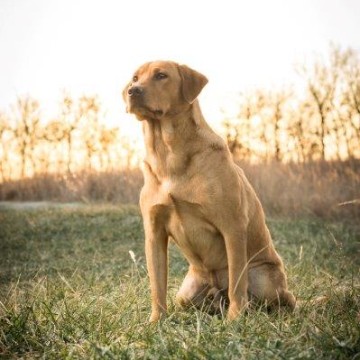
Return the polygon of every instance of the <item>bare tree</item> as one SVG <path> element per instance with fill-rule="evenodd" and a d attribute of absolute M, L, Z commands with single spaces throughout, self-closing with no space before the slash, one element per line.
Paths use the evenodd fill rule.
<path fill-rule="evenodd" d="M 307 89 L 309 96 L 308 101 L 312 106 L 314 110 L 312 121 L 316 121 L 318 125 L 314 134 L 316 135 L 321 157 L 323 159 L 335 157 L 339 159 L 353 157 L 355 151 L 359 156 L 360 138 L 360 62 L 358 53 L 351 49 L 342 50 L 340 47 L 332 45 L 327 58 L 319 58 L 310 66 L 303 66 L 297 70 L 305 80 Z M 329 144 L 327 147 L 327 140 Z"/>
<path fill-rule="evenodd" d="M 66 144 L 67 154 L 66 165 L 68 174 L 72 172 L 73 142 L 74 144 L 74 134 L 79 128 L 81 117 L 81 113 L 76 109 L 74 100 L 67 94 L 65 94 L 62 100 L 60 114 L 60 121 L 63 125 L 64 136 L 64 140 Z"/>
<path fill-rule="evenodd" d="M 318 123 L 315 134 L 319 140 L 320 156 L 324 161 L 326 157 L 326 137 L 330 134 L 329 121 L 329 115 L 331 111 L 337 84 L 338 76 L 336 72 L 332 71 L 331 66 L 322 59 L 318 59 L 314 64 L 309 67 L 305 65 L 298 69 L 299 74 L 305 79 L 307 88 L 309 95 L 309 103 L 312 104 Z"/>
<path fill-rule="evenodd" d="M 84 147 L 86 158 L 87 169 L 91 171 L 93 164 L 92 165 L 93 157 L 99 150 L 99 135 L 100 126 L 99 122 L 101 106 L 100 108 L 100 102 L 97 96 L 82 96 L 79 100 L 79 111 L 78 113 L 82 123 L 81 132 L 82 130 L 82 140 Z"/>
<path fill-rule="evenodd" d="M 9 176 L 10 169 L 9 168 L 8 150 L 9 152 L 8 146 L 8 142 L 6 138 L 9 133 L 10 130 L 9 121 L 7 117 L 4 113 L 0 113 L 0 181 L 3 181 L 10 177 L 6 175 L 6 170 L 7 170 Z"/>
<path fill-rule="evenodd" d="M 284 140 L 288 121 L 288 103 L 292 95 L 292 90 L 283 88 L 283 89 L 274 90 L 267 93 L 266 96 L 265 106 L 266 112 L 263 116 L 264 117 L 264 121 L 270 128 L 270 136 L 266 139 L 267 145 L 270 149 L 271 158 L 279 162 L 283 160 L 287 151 L 287 144 Z"/>
<path fill-rule="evenodd" d="M 40 111 L 39 102 L 29 97 L 18 97 L 14 115 L 15 124 L 13 124 L 12 130 L 15 136 L 19 157 L 20 155 L 20 176 L 23 177 L 27 174 L 36 172 L 35 153 L 35 148 L 41 136 Z M 31 166 L 31 171 L 26 168 Z"/>
<path fill-rule="evenodd" d="M 65 141 L 68 146 L 69 140 L 68 138 L 71 133 L 69 135 L 69 128 L 66 123 L 55 119 L 46 124 L 43 130 L 43 138 L 46 140 L 47 144 L 45 145 L 48 155 L 46 158 L 47 161 L 44 160 L 43 170 L 48 169 L 49 165 L 49 153 L 53 153 L 56 160 L 55 166 L 58 171 L 62 171 L 64 167 L 64 163 L 66 163 L 66 167 L 69 172 L 69 160 L 69 153 L 67 153 L 67 162 L 64 158 L 63 146 Z M 67 149 L 69 152 L 69 147 Z"/>
<path fill-rule="evenodd" d="M 283 89 L 272 91 L 257 89 L 246 94 L 242 94 L 239 104 L 239 111 L 235 118 L 227 118 L 223 123 L 225 134 L 230 150 L 234 156 L 244 159 L 249 159 L 255 156 L 267 161 L 271 159 L 281 161 L 286 151 L 283 141 L 286 132 L 287 112 L 287 103 L 291 97 L 291 91 Z"/>
<path fill-rule="evenodd" d="M 342 76 L 342 90 L 340 96 L 341 99 L 337 113 L 340 125 L 341 125 L 343 137 L 346 143 L 347 152 L 349 157 L 360 157 L 360 59 L 359 54 L 352 49 L 347 49 L 343 51 L 336 47 L 337 64 Z"/>
<path fill-rule="evenodd" d="M 112 165 L 111 154 L 111 150 L 114 144 L 115 145 L 119 138 L 119 129 L 115 128 L 107 128 L 102 124 L 99 128 L 99 153 L 100 165 L 101 169 L 107 168 Z"/>
<path fill-rule="evenodd" d="M 225 115 L 225 119 L 223 122 L 224 133 L 230 150 L 235 158 L 246 160 L 250 160 L 261 155 L 254 144 L 258 145 L 260 141 L 261 125 L 260 113 L 264 105 L 264 101 L 265 99 L 261 91 L 257 90 L 240 94 L 239 103 L 239 109 L 236 115 L 234 116 Z"/>

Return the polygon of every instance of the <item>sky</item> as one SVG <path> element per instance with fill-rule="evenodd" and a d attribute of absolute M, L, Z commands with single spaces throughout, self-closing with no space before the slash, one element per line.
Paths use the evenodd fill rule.
<path fill-rule="evenodd" d="M 143 63 L 152 60 L 173 60 L 187 65 L 201 72 L 208 77 L 209 81 L 200 98 L 205 116 L 215 127 L 219 125 L 221 115 L 220 109 L 236 101 L 239 92 L 255 87 L 269 87 L 296 82 L 298 78 L 294 71 L 294 65 L 311 59 L 316 54 L 327 54 L 330 41 L 345 48 L 349 46 L 360 51 L 360 0 L 232 0 L 139 0 L 133 1 L 111 0 L 0 0 L 0 110 L 7 110 L 16 100 L 17 96 L 30 95 L 39 100 L 45 114 L 55 113 L 64 90 L 75 96 L 98 94 L 108 114 L 108 121 L 117 124 L 129 137 L 138 136 L 136 120 L 127 117 L 121 97 L 121 91 L 137 67 Z"/>

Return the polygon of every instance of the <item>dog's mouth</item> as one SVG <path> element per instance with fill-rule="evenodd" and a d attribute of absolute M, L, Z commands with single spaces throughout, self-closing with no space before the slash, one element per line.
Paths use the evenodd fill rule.
<path fill-rule="evenodd" d="M 153 112 L 156 117 L 160 117 L 163 116 L 164 112 L 162 110 L 159 109 L 155 110 L 149 110 Z"/>
<path fill-rule="evenodd" d="M 164 111 L 160 109 L 153 108 L 142 103 L 141 103 L 130 101 L 128 105 L 127 110 L 129 113 L 132 113 L 142 119 L 150 118 L 157 119 L 161 118 L 164 114 Z"/>

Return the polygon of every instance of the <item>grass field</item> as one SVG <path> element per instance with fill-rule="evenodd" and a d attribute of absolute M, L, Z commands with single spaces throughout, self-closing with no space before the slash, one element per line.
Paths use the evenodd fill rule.
<path fill-rule="evenodd" d="M 81 205 L 18 210 L 0 209 L 0 358 L 31 358 L 169 359 L 360 359 L 360 299 L 359 276 L 360 258 L 359 247 L 360 239 L 359 224 L 319 220 L 312 218 L 286 219 L 269 219 L 268 223 L 278 250 L 284 259 L 288 272 L 290 289 L 305 303 L 295 313 L 275 312 L 269 313 L 257 308 L 251 309 L 237 321 L 228 324 L 221 316 L 212 316 L 194 309 L 184 312 L 176 308 L 173 302 L 176 291 L 186 271 L 186 263 L 173 245 L 170 249 L 169 315 L 162 323 L 154 325 L 147 324 L 150 308 L 149 289 L 144 257 L 142 223 L 136 206 L 95 205 Z M 328 296 L 326 302 L 311 306 L 310 301 L 320 295 Z"/>

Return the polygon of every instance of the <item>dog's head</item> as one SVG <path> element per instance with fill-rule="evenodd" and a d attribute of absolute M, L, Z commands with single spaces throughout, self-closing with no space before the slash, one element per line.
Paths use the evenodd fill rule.
<path fill-rule="evenodd" d="M 195 100 L 208 81 L 206 77 L 198 72 L 184 65 L 180 65 L 174 62 L 166 61 L 156 61 L 143 64 L 134 74 L 132 79 L 123 91 L 123 97 L 126 103 L 128 112 L 135 114 L 139 120 L 152 119 L 160 119 L 167 116 L 173 116 L 181 113 L 187 109 Z"/>

